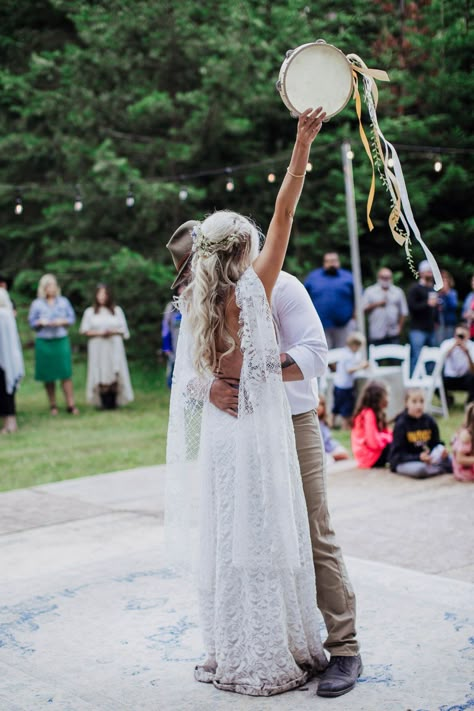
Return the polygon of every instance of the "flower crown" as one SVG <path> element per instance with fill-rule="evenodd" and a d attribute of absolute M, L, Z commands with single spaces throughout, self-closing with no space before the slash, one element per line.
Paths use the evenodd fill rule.
<path fill-rule="evenodd" d="M 204 235 L 200 224 L 199 224 L 192 228 L 192 242 L 193 240 L 192 252 L 198 252 L 200 256 L 207 257 L 231 245 L 239 236 L 236 232 L 217 242 L 211 241 Z"/>

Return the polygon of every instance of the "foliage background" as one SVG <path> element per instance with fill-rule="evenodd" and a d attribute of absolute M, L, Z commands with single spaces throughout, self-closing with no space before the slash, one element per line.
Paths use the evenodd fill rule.
<path fill-rule="evenodd" d="M 160 316 L 169 296 L 172 268 L 165 243 L 180 222 L 227 206 L 253 216 L 265 231 L 293 141 L 295 125 L 273 87 L 287 49 L 321 37 L 345 51 L 358 53 L 369 66 L 387 69 L 393 82 L 380 86 L 379 119 L 388 140 L 403 146 L 429 146 L 427 153 L 401 146 L 399 151 L 416 219 L 441 266 L 453 272 L 461 296 L 469 291 L 473 231 L 470 171 L 474 148 L 470 131 L 473 111 L 472 44 L 472 10 L 470 0 L 421 0 L 417 2 L 373 0 L 302 2 L 295 0 L 212 1 L 124 0 L 3 0 L 0 11 L 0 270 L 15 277 L 14 296 L 25 303 L 34 297 L 38 278 L 45 271 L 55 272 L 79 314 L 89 303 L 97 281 L 110 282 L 131 323 L 135 353 L 149 357 L 159 345 Z M 391 239 L 387 226 L 388 198 L 379 184 L 374 213 L 376 230 L 369 235 L 365 222 L 365 201 L 370 179 L 369 165 L 359 140 L 353 102 L 324 128 L 312 153 L 313 166 L 298 211 L 286 267 L 301 277 L 318 264 L 326 249 L 339 249 L 347 266 L 350 261 L 339 145 L 348 137 L 355 151 L 354 168 L 364 282 L 370 283 L 379 265 L 391 266 L 399 284 L 406 285 L 412 280 L 401 251 Z M 266 165 L 233 171 L 236 189 L 226 193 L 224 167 L 263 161 Z M 79 214 L 72 209 L 76 184 L 80 185 L 85 207 Z M 21 190 L 25 212 L 17 217 L 13 210 L 17 185 Z M 433 160 L 448 147 L 453 151 L 442 154 L 443 171 L 433 172 Z M 124 205 L 129 183 L 137 201 L 131 210 Z M 180 202 L 177 192 L 185 185 L 189 199 Z M 278 176 L 273 186 L 265 180 L 270 169 Z M 219 174 L 203 177 L 194 174 L 216 169 Z"/>

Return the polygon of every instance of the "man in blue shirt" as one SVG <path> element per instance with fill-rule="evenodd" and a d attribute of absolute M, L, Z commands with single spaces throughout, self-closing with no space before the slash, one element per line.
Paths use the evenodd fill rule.
<path fill-rule="evenodd" d="M 353 277 L 351 272 L 341 268 L 338 254 L 334 252 L 329 252 L 323 255 L 323 267 L 312 271 L 308 276 L 304 284 L 321 319 L 329 348 L 345 347 L 347 335 L 353 330 L 351 322 L 354 316 L 354 292 Z"/>

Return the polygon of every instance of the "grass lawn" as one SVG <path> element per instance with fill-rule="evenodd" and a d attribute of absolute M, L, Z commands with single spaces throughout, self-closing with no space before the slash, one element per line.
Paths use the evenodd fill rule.
<path fill-rule="evenodd" d="M 0 437 L 0 491 L 31 486 L 71 478 L 164 463 L 165 457 L 169 392 L 166 386 L 163 368 L 153 364 L 147 368 L 133 361 L 129 363 L 136 401 L 125 407 L 114 411 L 97 411 L 85 402 L 86 354 L 75 356 L 73 375 L 77 404 L 82 413 L 77 418 L 66 413 L 62 392 L 56 392 L 60 415 L 51 418 L 43 386 L 33 380 L 33 354 L 31 349 L 25 349 L 27 374 L 17 395 L 19 433 Z M 458 392 L 456 404 L 449 419 L 438 419 L 442 438 L 447 444 L 463 420 L 462 396 Z M 336 429 L 333 436 L 350 451 L 350 433 Z"/>
<path fill-rule="evenodd" d="M 165 456 L 169 393 L 162 368 L 152 364 L 147 370 L 140 364 L 129 362 L 136 401 L 123 408 L 113 411 L 98 411 L 85 402 L 86 363 L 84 353 L 74 360 L 73 378 L 77 405 L 82 413 L 77 417 L 67 414 L 62 391 L 57 390 L 57 400 L 60 413 L 56 418 L 50 415 L 46 394 L 41 383 L 34 382 L 33 351 L 24 349 L 25 363 L 27 374 L 16 396 L 19 432 L 14 435 L 0 436 L 0 490 L 19 488 L 65 479 L 163 463 Z"/>

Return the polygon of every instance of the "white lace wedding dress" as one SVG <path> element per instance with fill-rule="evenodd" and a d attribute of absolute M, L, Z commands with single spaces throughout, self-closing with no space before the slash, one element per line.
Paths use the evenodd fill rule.
<path fill-rule="evenodd" d="M 198 681 L 212 682 L 217 688 L 255 696 L 266 696 L 283 692 L 305 683 L 310 675 L 327 666 L 319 631 L 320 616 L 316 604 L 316 589 L 306 508 L 296 452 L 291 416 L 283 385 L 271 313 L 262 284 L 251 266 L 240 279 L 236 287 L 236 301 L 240 308 L 242 367 L 239 391 L 239 415 L 237 419 L 217 409 L 209 402 L 208 393 L 212 378 L 198 378 L 191 368 L 193 341 L 183 314 L 172 391 L 168 440 L 168 468 L 165 523 L 168 550 L 175 563 L 189 567 L 194 564 L 198 577 L 201 623 L 208 660 L 194 672 Z"/>

